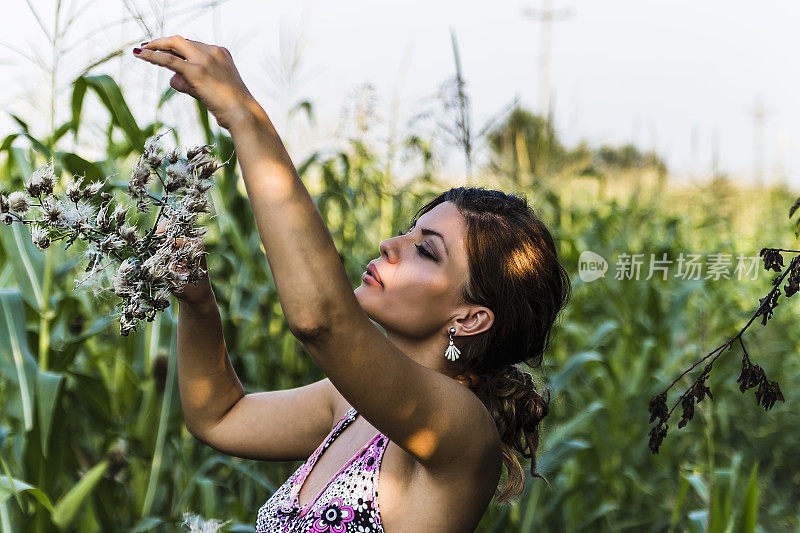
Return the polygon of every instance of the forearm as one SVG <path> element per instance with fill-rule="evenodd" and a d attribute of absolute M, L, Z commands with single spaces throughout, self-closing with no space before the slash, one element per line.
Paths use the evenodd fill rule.
<path fill-rule="evenodd" d="M 179 392 L 186 425 L 190 432 L 198 437 L 211 428 L 223 417 L 244 394 L 244 390 L 232 366 L 226 349 L 219 310 L 210 285 L 208 297 L 196 303 L 179 301 L 177 352 Z"/>
<path fill-rule="evenodd" d="M 296 331 L 305 331 L 326 326 L 334 308 L 357 303 L 342 263 L 327 227 L 297 172 L 278 135 L 262 108 L 255 104 L 231 126 L 230 130 L 247 191 L 287 323 Z"/>

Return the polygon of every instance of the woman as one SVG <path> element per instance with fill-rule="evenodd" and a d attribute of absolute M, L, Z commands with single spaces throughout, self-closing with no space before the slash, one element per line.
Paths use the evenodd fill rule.
<path fill-rule="evenodd" d="M 245 87 L 226 49 L 176 37 L 154 40 L 133 51 L 137 57 L 175 72 L 169 85 L 200 100 L 231 135 L 286 320 L 293 334 L 301 341 L 329 378 L 300 388 L 245 395 L 226 350 L 216 301 L 207 276 L 179 294 L 178 370 L 181 401 L 188 430 L 201 441 L 225 453 L 246 458 L 277 461 L 308 459 L 258 511 L 257 531 L 308 531 L 473 532 L 497 489 L 503 462 L 509 474 L 499 502 L 505 502 L 521 494 L 525 476 L 513 449 L 530 459 L 534 477 L 539 424 L 548 411 L 548 401 L 537 393 L 530 375 L 513 365 L 525 361 L 539 366 L 556 317 L 570 296 L 569 276 L 559 262 L 551 234 L 522 198 L 482 189 L 458 188 L 446 192 L 419 210 L 409 231 L 380 243 L 380 258 L 370 263 L 361 285 L 353 291 L 332 239 L 269 119 Z"/>

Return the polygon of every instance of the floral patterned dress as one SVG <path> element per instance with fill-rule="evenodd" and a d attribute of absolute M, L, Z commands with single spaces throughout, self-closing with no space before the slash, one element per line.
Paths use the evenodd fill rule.
<path fill-rule="evenodd" d="M 299 505 L 298 496 L 300 489 L 320 456 L 346 427 L 353 422 L 358 414 L 352 407 L 337 424 L 316 450 L 268 500 L 257 512 L 256 533 L 347 533 L 384 532 L 378 504 L 378 485 L 381 461 L 389 439 L 379 432 L 359 450 L 319 493 L 316 498 L 303 507 Z"/>

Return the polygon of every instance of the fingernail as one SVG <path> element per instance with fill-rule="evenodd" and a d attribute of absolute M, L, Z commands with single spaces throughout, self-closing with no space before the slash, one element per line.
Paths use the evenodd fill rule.
<path fill-rule="evenodd" d="M 139 46 L 146 46 L 144 45 L 148 44 L 148 42 L 144 42 Z"/>
<path fill-rule="evenodd" d="M 141 49 L 139 48 L 134 48 L 133 51 L 134 54 L 139 54 L 141 53 Z"/>

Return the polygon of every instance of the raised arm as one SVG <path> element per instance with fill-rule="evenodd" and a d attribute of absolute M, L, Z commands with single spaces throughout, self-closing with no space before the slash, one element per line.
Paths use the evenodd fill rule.
<path fill-rule="evenodd" d="M 151 41 L 137 56 L 176 72 L 170 83 L 175 89 L 198 98 L 231 134 L 247 191 L 284 313 L 291 330 L 306 346 L 338 391 L 374 426 L 425 465 L 449 467 L 455 457 L 469 455 L 490 457 L 489 438 L 479 441 L 475 436 L 490 435 L 497 430 L 487 412 L 486 421 L 475 422 L 474 409 L 464 410 L 465 405 L 475 404 L 475 409 L 482 408 L 477 397 L 455 381 L 412 360 L 393 345 L 369 319 L 358 303 L 330 234 L 267 115 L 245 87 L 226 49 L 175 37 Z"/>
<path fill-rule="evenodd" d="M 231 408 L 246 394 L 232 366 L 226 347 L 219 310 L 208 273 L 195 283 L 186 285 L 181 292 L 176 294 L 179 304 L 177 331 L 177 368 L 180 398 L 186 426 L 190 433 L 199 438 L 216 425 Z M 162 218 L 156 230 L 156 235 L 163 234 L 170 222 Z M 208 271 L 204 254 L 201 258 L 201 269 Z M 202 238 L 198 238 L 199 244 L 204 250 Z"/>
<path fill-rule="evenodd" d="M 328 379 L 293 389 L 245 394 L 226 348 L 220 314 L 209 276 L 205 275 L 195 284 L 188 284 L 176 296 L 179 301 L 177 344 L 178 380 L 181 404 L 187 429 L 200 441 L 224 453 L 243 458 L 265 460 L 290 460 L 307 458 L 330 431 L 334 421 L 333 402 L 336 393 Z M 169 223 L 163 218 L 155 234 L 163 233 Z M 201 258 L 201 269 L 208 270 L 204 254 Z"/>

